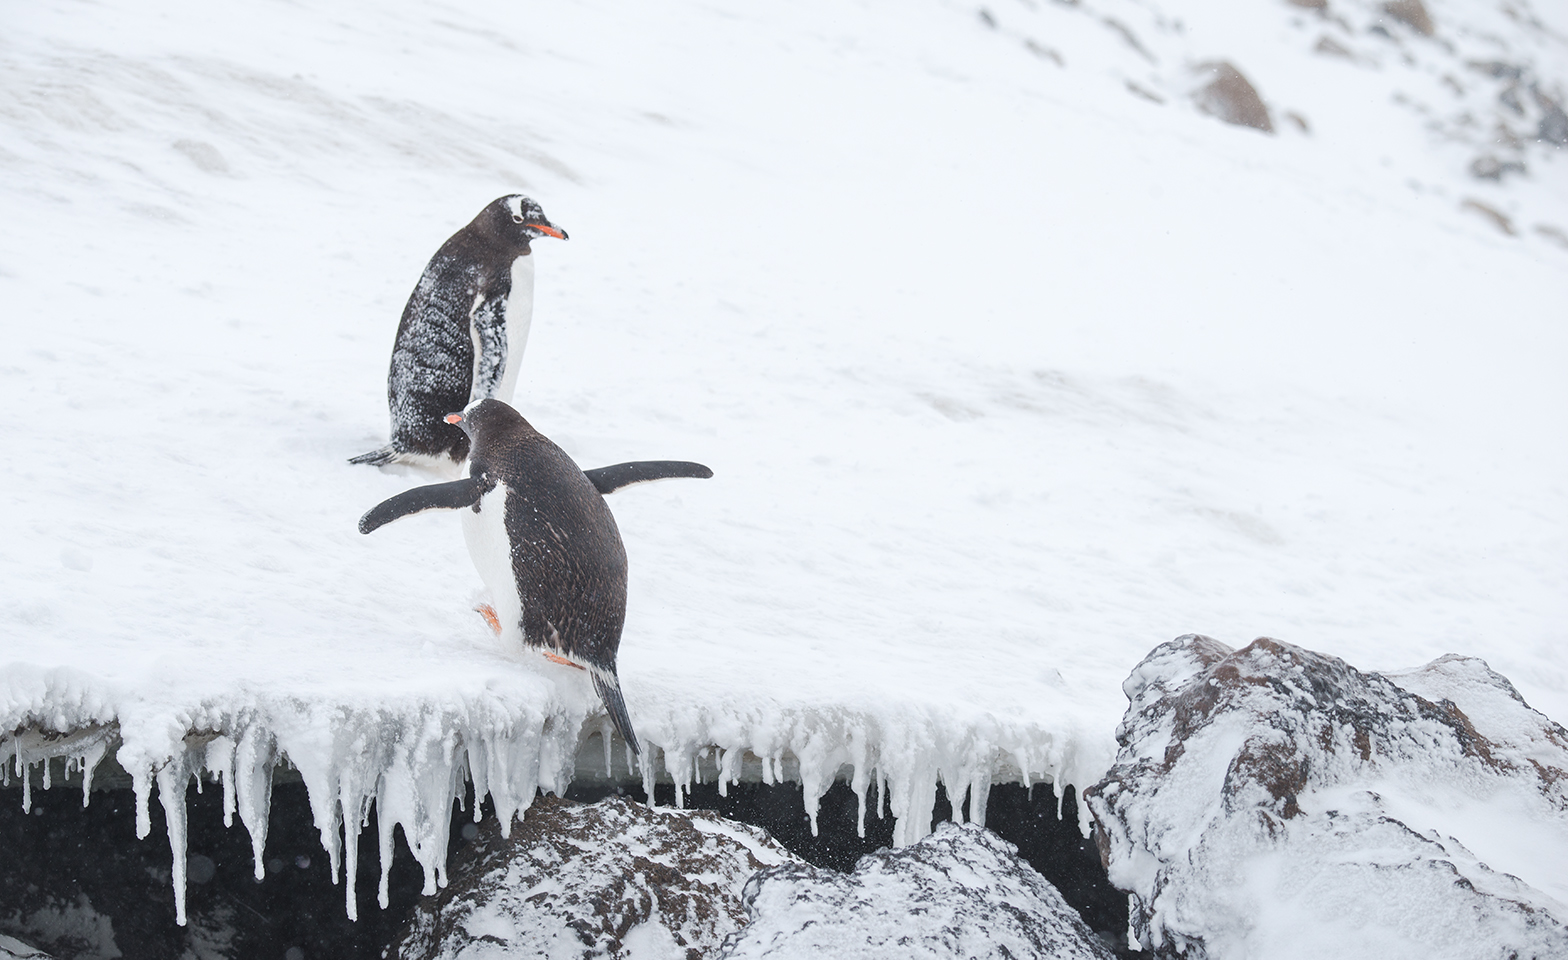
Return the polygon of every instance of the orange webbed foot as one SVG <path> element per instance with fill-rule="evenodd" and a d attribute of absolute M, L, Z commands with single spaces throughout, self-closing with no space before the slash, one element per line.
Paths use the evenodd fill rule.
<path fill-rule="evenodd" d="M 480 603 L 473 608 L 481 615 L 496 635 L 499 636 L 503 630 L 497 614 L 492 606 L 484 603 Z"/>
<path fill-rule="evenodd" d="M 579 669 L 586 669 L 580 665 L 559 655 L 546 651 L 541 651 L 544 657 L 550 661 L 555 663 L 572 667 Z"/>

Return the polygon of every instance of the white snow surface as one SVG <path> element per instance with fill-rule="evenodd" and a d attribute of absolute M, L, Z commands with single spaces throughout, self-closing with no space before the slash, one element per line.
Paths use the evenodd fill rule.
<path fill-rule="evenodd" d="M 1112 761 L 1122 679 L 1153 645 L 1190 630 L 1240 643 L 1265 632 L 1376 670 L 1456 652 L 1484 658 L 1548 716 L 1568 718 L 1568 515 L 1564 295 L 1568 287 L 1568 157 L 1527 143 L 1528 173 L 1484 183 L 1466 173 L 1482 135 L 1451 136 L 1465 99 L 1433 106 L 1450 69 L 1480 98 L 1465 60 L 1521 62 L 1560 103 L 1568 20 L 1557 5 L 1431 0 L 1437 36 L 1366 34 L 1373 3 L 1346 3 L 1341 38 L 1361 59 L 1317 55 L 1318 15 L 1283 2 L 1182 8 L 1129 0 L 975 6 L 949 2 L 555 4 L 101 2 L 6 5 L 0 113 L 0 300 L 4 305 L 0 500 L 0 729 L 81 735 L 6 739 L 10 777 L 48 753 L 89 758 L 114 742 L 142 797 L 164 797 L 182 899 L 182 793 L 190 774 L 217 776 L 260 849 L 271 765 L 284 756 L 303 773 L 327 849 L 377 801 L 383 830 L 403 826 L 434 890 L 445 855 L 444 813 L 466 772 L 510 815 L 568 778 L 581 733 L 602 725 L 584 678 L 497 643 L 472 609 L 477 581 L 454 516 L 420 515 L 363 538 L 354 520 L 374 503 L 425 479 L 349 466 L 344 459 L 384 441 L 386 364 L 402 303 L 435 247 L 494 197 L 522 189 L 573 237 L 537 247 L 534 322 L 516 405 L 585 467 L 645 457 L 702 460 L 716 477 L 640 487 L 611 498 L 631 559 L 631 595 L 619 674 L 651 764 L 684 782 L 709 747 L 730 772 L 744 754 L 797 760 L 810 802 L 838 775 L 887 784 L 902 844 L 926 833 L 937 780 L 980 801 L 993 775 L 1092 784 Z M 1202 116 L 1182 91 L 1194 64 L 1223 57 L 1239 65 L 1272 107 L 1310 120 L 1268 136 Z M 1506 214 L 1519 235 L 1504 235 L 1469 200 Z"/>

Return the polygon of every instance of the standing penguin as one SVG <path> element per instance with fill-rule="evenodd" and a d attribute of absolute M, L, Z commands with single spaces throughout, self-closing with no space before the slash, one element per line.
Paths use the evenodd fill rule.
<path fill-rule="evenodd" d="M 433 509 L 464 509 L 462 529 L 473 561 L 495 602 L 494 614 L 502 639 L 538 649 L 550 659 L 587 669 L 615 727 L 635 755 L 641 751 L 625 707 L 616 670 L 616 657 L 624 622 L 627 592 L 627 559 L 615 520 L 602 495 L 633 483 L 672 477 L 710 478 L 713 472 L 699 463 L 645 460 L 582 472 L 565 452 L 537 431 L 507 403 L 483 398 L 463 412 L 443 418 L 471 439 L 468 478 L 414 488 L 382 502 L 360 518 L 359 529 L 365 535 L 396 519 Z"/>
<path fill-rule="evenodd" d="M 350 463 L 418 465 L 448 472 L 458 468 L 468 453 L 469 439 L 459 428 L 442 421 L 445 414 L 484 397 L 511 401 L 531 321 L 533 290 L 532 240 L 544 236 L 566 240 L 567 233 L 549 222 L 537 202 L 516 194 L 496 199 L 442 245 L 426 267 L 403 311 L 387 376 L 392 438 L 386 446 L 350 459 Z"/>

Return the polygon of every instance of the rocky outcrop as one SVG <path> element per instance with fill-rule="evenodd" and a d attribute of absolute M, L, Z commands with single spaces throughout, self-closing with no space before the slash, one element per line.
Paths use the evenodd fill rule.
<path fill-rule="evenodd" d="M 584 958 L 652 955 L 696 959 L 713 955 L 725 937 L 745 923 L 740 893 L 748 878 L 762 868 L 799 862 L 763 831 L 709 812 L 653 808 L 618 797 L 587 805 L 548 797 L 536 802 L 505 839 L 495 818 L 486 818 L 471 843 L 454 856 L 449 887 L 421 903 L 390 955 L 406 960 L 519 957 Z"/>
<path fill-rule="evenodd" d="M 1198 75 L 1206 81 L 1192 96 L 1199 109 L 1230 124 L 1246 126 L 1272 133 L 1274 128 L 1269 111 L 1261 96 L 1247 78 L 1232 64 L 1223 61 L 1204 63 L 1197 68 Z"/>
<path fill-rule="evenodd" d="M 1015 854 L 1017 849 L 980 826 L 946 823 L 920 842 L 899 850 L 884 850 L 863 857 L 850 875 L 797 864 L 762 871 L 746 884 L 744 898 L 750 923 L 726 941 L 722 955 L 727 960 L 814 960 L 821 957 L 984 958 L 1059 958 L 1063 960 L 1112 960 L 1113 956 L 1045 879 Z"/>
<path fill-rule="evenodd" d="M 1422 36 L 1429 37 L 1435 35 L 1435 25 L 1422 0 L 1390 0 L 1382 4 L 1382 11 L 1395 20 L 1407 26 Z"/>
<path fill-rule="evenodd" d="M 1116 764 L 1087 795 L 1112 883 L 1133 893 L 1131 926 L 1144 947 L 1158 957 L 1208 958 L 1245 957 L 1516 958 L 1568 957 L 1568 733 L 1529 707 L 1506 680 L 1475 658 L 1445 657 L 1418 670 L 1390 676 L 1361 672 L 1340 660 L 1265 638 L 1237 651 L 1206 637 L 1189 635 L 1155 648 L 1123 685 L 1131 703 L 1117 734 L 1121 747 Z"/>

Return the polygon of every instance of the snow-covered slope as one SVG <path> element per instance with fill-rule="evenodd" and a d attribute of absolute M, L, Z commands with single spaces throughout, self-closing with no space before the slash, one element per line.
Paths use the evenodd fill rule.
<path fill-rule="evenodd" d="M 679 781 L 706 748 L 797 760 L 811 797 L 848 763 L 858 790 L 885 779 L 905 843 L 924 834 L 938 777 L 957 793 L 1002 774 L 1089 784 L 1111 763 L 1123 676 L 1156 643 L 1193 630 L 1241 643 L 1263 632 L 1375 668 L 1409 667 L 1449 651 L 1483 657 L 1550 717 L 1568 717 L 1567 574 L 1562 295 L 1568 288 L 1568 166 L 1549 144 L 1517 147 L 1527 172 L 1476 180 L 1474 142 L 1447 145 L 1414 107 L 1467 58 L 1520 65 L 1560 104 L 1564 43 L 1560 11 L 1473 0 L 1430 4 L 1433 38 L 1394 23 L 1368 34 L 1372 4 L 1334 4 L 1343 27 L 1284 1 L 1180 15 L 1151 3 L 892 4 L 256 5 L 240 10 L 170 2 L 10 6 L 0 41 L 3 348 L 0 495 L 0 729 L 118 729 L 120 760 L 148 793 L 205 766 L 226 771 L 248 823 L 264 816 L 267 765 L 281 752 L 304 772 L 328 846 L 378 792 L 384 830 L 401 820 L 431 878 L 444 855 L 438 814 L 457 776 L 481 770 L 505 811 L 565 777 L 593 697 L 574 677 L 495 643 L 472 607 L 477 583 L 453 517 L 417 516 L 366 539 L 353 529 L 361 511 L 417 481 L 344 463 L 385 438 L 384 373 L 399 308 L 431 251 L 494 196 L 526 190 L 573 239 L 537 249 L 537 302 L 518 406 L 583 465 L 666 456 L 708 462 L 715 479 L 632 489 L 612 499 L 632 562 L 631 600 L 620 670 L 636 728 Z M 1274 137 L 1207 117 L 1187 95 L 1220 58 L 1246 73 L 1279 122 Z M 1484 73 L 1458 76 L 1465 97 L 1490 97 Z M 1502 234 L 1475 204 L 1506 214 L 1519 236 Z M 1314 52 L 1325 31 L 1355 57 Z"/>

